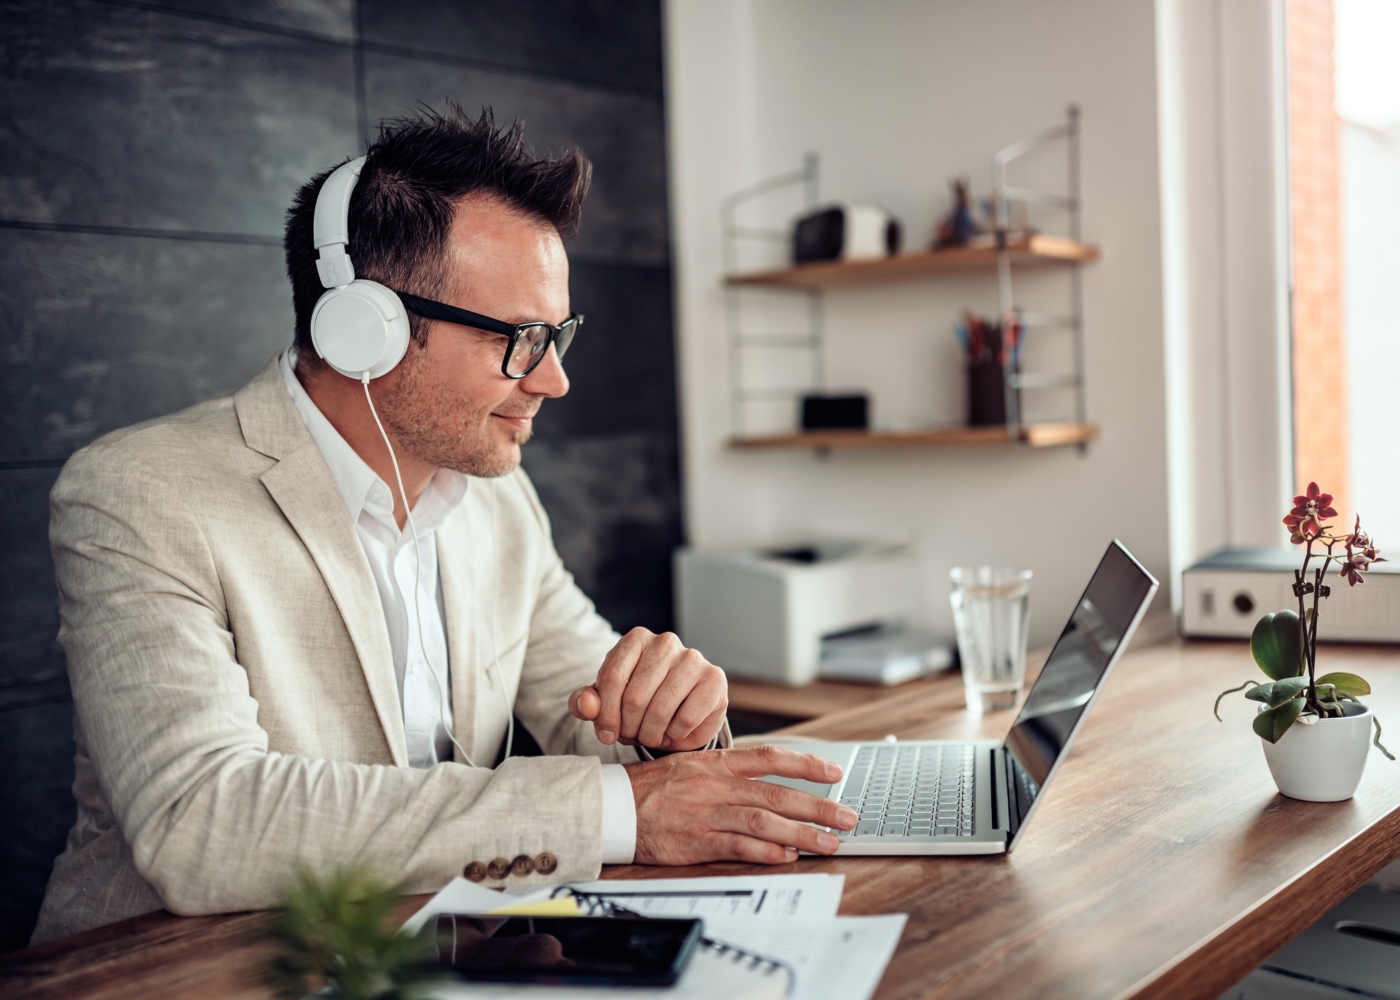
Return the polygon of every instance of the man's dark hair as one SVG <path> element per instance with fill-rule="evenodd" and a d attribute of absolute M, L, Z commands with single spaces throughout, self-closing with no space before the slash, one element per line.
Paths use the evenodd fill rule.
<path fill-rule="evenodd" d="M 371 145 L 349 205 L 349 251 L 357 276 L 427 298 L 442 297 L 447 246 L 457 201 L 471 194 L 490 193 L 523 214 L 553 226 L 563 238 L 575 234 L 591 176 L 591 164 L 579 149 L 570 149 L 554 157 L 536 158 L 528 146 L 521 121 L 498 129 L 489 107 L 475 121 L 450 100 L 443 115 L 425 108 L 416 116 L 383 121 L 378 139 Z M 324 289 L 317 273 L 313 231 L 316 197 L 330 170 L 314 177 L 299 189 L 287 214 L 284 245 L 295 315 L 295 344 L 300 355 L 313 364 L 320 363 L 310 339 L 310 316 Z M 426 335 L 423 320 L 410 313 L 412 336 L 421 345 Z"/>

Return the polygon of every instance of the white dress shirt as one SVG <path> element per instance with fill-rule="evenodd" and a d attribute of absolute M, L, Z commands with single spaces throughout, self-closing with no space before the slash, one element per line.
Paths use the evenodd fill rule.
<path fill-rule="evenodd" d="M 469 476 L 440 468 L 411 510 L 418 537 L 418 562 L 414 562 L 412 532 L 399 530 L 393 515 L 393 495 L 389 487 L 337 432 L 304 389 L 294 373 L 295 349 L 288 349 L 279 360 L 281 374 L 301 418 L 328 467 L 354 524 L 381 599 L 395 667 L 410 765 L 420 769 L 453 759 L 448 730 L 451 719 L 450 670 L 434 533 L 467 494 Z M 635 854 L 636 816 L 630 780 L 622 764 L 603 764 L 602 863 L 631 863 Z"/>

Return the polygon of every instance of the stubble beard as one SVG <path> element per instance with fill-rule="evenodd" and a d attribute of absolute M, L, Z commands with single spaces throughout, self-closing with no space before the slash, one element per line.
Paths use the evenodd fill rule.
<path fill-rule="evenodd" d="M 434 402 L 434 394 L 426 391 L 419 367 L 410 351 L 402 376 L 381 397 L 382 418 L 400 445 L 421 461 L 480 478 L 494 478 L 512 473 L 519 463 L 519 451 L 501 448 L 490 408 L 472 409 L 460 418 L 456 408 L 446 408 Z M 519 447 L 531 438 L 531 430 L 512 432 L 513 442 Z"/>

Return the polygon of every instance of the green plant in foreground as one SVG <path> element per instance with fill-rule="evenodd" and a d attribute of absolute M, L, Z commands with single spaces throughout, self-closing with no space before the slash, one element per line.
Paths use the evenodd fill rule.
<path fill-rule="evenodd" d="M 267 927 L 266 937 L 276 944 L 276 951 L 263 970 L 263 980 L 280 997 L 297 1000 L 324 988 L 324 995 L 335 1000 L 399 1000 L 417 995 L 417 988 L 429 978 L 422 964 L 423 946 L 418 937 L 398 933 L 391 915 L 397 901 L 395 889 L 363 868 L 340 869 L 324 880 L 305 870 L 299 872 Z"/>
<path fill-rule="evenodd" d="M 1347 701 L 1360 704 L 1359 698 L 1372 692 L 1368 682 L 1353 673 L 1335 672 L 1316 677 L 1317 626 L 1321 600 L 1330 596 L 1331 588 L 1323 582 L 1328 568 L 1336 560 L 1339 574 L 1353 587 L 1364 582 L 1363 574 L 1373 563 L 1383 561 L 1369 537 L 1362 532 L 1358 515 L 1353 532 L 1343 535 L 1334 533 L 1324 521 L 1338 514 L 1331 506 L 1332 496 L 1321 492 L 1316 483 L 1310 483 L 1306 494 L 1295 497 L 1293 508 L 1283 520 L 1294 544 L 1306 545 L 1302 568 L 1296 571 L 1292 590 L 1298 601 L 1298 611 L 1284 610 L 1262 616 L 1251 634 L 1251 652 L 1255 661 L 1270 680 L 1263 683 L 1247 681 L 1218 695 L 1213 712 L 1219 721 L 1219 704 L 1226 695 L 1244 690 L 1245 697 L 1268 706 L 1256 714 L 1252 728 L 1262 738 L 1273 744 L 1295 723 L 1310 725 L 1323 718 L 1343 717 Z M 1308 579 L 1314 543 L 1325 546 L 1321 564 Z M 1374 744 L 1390 760 L 1396 759 L 1380 742 L 1381 726 L 1373 714 Z M 1334 551 L 1338 545 L 1345 549 L 1345 558 Z M 1313 606 L 1306 606 L 1309 595 Z"/>

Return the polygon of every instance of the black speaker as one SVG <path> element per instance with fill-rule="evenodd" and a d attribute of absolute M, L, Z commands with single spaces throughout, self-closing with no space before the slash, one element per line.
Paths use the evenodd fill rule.
<path fill-rule="evenodd" d="M 807 395 L 802 398 L 801 425 L 804 430 L 829 430 L 838 429 L 865 430 L 869 427 L 868 406 L 868 397 L 863 394 L 843 395 Z"/>

